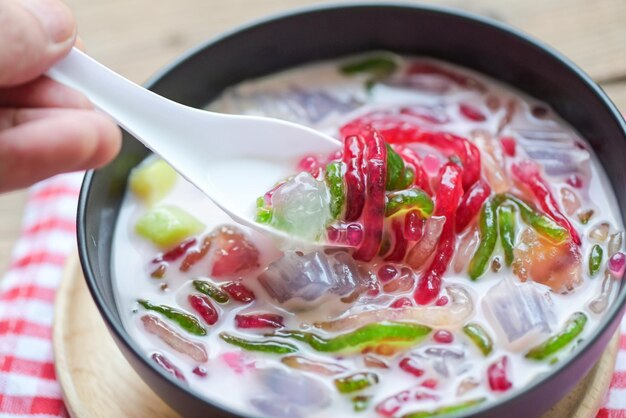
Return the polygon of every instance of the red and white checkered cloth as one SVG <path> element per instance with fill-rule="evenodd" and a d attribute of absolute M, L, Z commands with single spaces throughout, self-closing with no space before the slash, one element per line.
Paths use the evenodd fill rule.
<path fill-rule="evenodd" d="M 61 389 L 55 377 L 51 340 L 52 334 L 53 306 L 56 292 L 66 260 L 75 250 L 75 218 L 77 198 L 82 177 L 79 173 L 58 176 L 40 183 L 31 188 L 24 216 L 22 234 L 15 247 L 8 272 L 0 282 L 0 418 L 31 417 L 67 417 L 68 413 L 63 404 Z M 626 418 L 626 320 L 622 325 L 622 334 L 616 369 L 605 404 L 598 414 L 598 418 Z"/>

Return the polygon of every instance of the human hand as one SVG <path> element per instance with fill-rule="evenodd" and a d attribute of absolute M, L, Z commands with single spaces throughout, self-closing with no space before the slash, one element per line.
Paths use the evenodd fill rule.
<path fill-rule="evenodd" d="M 93 106 L 84 95 L 44 77 L 44 72 L 58 60 L 67 54 L 75 43 L 76 29 L 74 18 L 69 9 L 59 0 L 0 0 L 0 192 L 18 189 L 55 174 L 97 167 L 107 164 L 117 153 L 121 144 L 121 133 L 118 127 L 107 117 L 94 111 Z"/>

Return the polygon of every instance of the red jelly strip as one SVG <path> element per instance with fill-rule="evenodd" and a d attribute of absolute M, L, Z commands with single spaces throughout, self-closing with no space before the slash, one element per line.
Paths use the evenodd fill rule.
<path fill-rule="evenodd" d="M 218 311 L 214 306 L 208 296 L 192 294 L 188 296 L 188 301 L 192 307 L 203 319 L 208 325 L 214 325 L 218 321 L 219 317 Z"/>
<path fill-rule="evenodd" d="M 151 357 L 153 361 L 166 371 L 166 372 L 170 374 L 181 381 L 186 382 L 186 379 L 184 375 L 181 370 L 168 360 L 166 357 L 159 353 L 154 353 Z"/>
<path fill-rule="evenodd" d="M 464 195 L 456 212 L 456 232 L 460 232 L 464 230 L 480 211 L 483 204 L 491 193 L 491 187 L 482 179 L 481 179 L 473 185 Z"/>
<path fill-rule="evenodd" d="M 393 232 L 394 238 L 394 247 L 391 253 L 390 253 L 383 259 L 386 261 L 392 261 L 399 262 L 403 260 L 407 250 L 408 243 L 405 237 L 404 228 L 404 223 L 401 217 L 396 217 L 392 220 L 391 227 Z"/>
<path fill-rule="evenodd" d="M 373 259 L 378 253 L 383 238 L 384 217 L 386 201 L 385 189 L 386 183 L 386 174 L 387 152 L 383 138 L 378 132 L 368 127 L 363 133 L 366 146 L 365 150 L 366 199 L 361 220 L 363 227 L 363 239 L 361 244 L 354 254 L 354 258 L 358 260 L 369 261 Z"/>
<path fill-rule="evenodd" d="M 401 360 L 399 364 L 400 369 L 416 377 L 421 377 L 425 372 L 414 359 L 410 357 L 406 357 Z"/>
<path fill-rule="evenodd" d="M 578 233 L 565 215 L 561 212 L 555 199 L 551 192 L 549 187 L 542 178 L 539 172 L 537 165 L 530 161 L 526 160 L 512 165 L 512 170 L 515 176 L 524 184 L 528 187 L 538 201 L 543 210 L 556 221 L 555 222 L 567 230 L 575 244 L 581 245 L 581 239 Z"/>
<path fill-rule="evenodd" d="M 235 323 L 238 328 L 247 329 L 278 328 L 284 327 L 284 320 L 281 315 L 268 313 L 262 314 L 239 314 L 235 316 Z"/>
<path fill-rule="evenodd" d="M 183 260 L 180 266 L 180 270 L 185 272 L 189 270 L 190 268 L 207 255 L 212 243 L 212 237 L 208 236 L 204 238 L 201 248 L 189 251 Z"/>
<path fill-rule="evenodd" d="M 414 184 L 420 188 L 428 194 L 433 194 L 430 185 L 430 179 L 427 174 L 422 165 L 421 159 L 417 153 L 410 148 L 398 146 L 393 148 L 403 159 L 407 163 L 413 168 L 415 177 Z"/>
<path fill-rule="evenodd" d="M 387 418 L 394 417 L 396 414 L 405 404 L 425 400 L 436 400 L 440 398 L 437 395 L 430 393 L 419 387 L 415 387 L 410 389 L 402 391 L 383 400 L 375 407 L 376 412 L 380 415 Z"/>
<path fill-rule="evenodd" d="M 407 297 L 400 297 L 391 303 L 390 307 L 398 309 L 399 308 L 413 306 L 413 302 Z"/>
<path fill-rule="evenodd" d="M 222 290 L 223 290 L 233 299 L 239 302 L 246 303 L 251 302 L 255 300 L 255 296 L 253 292 L 248 288 L 244 285 L 238 282 L 230 282 L 221 286 Z"/>
<path fill-rule="evenodd" d="M 482 122 L 486 120 L 485 116 L 480 110 L 473 106 L 463 103 L 459 104 L 459 110 L 462 115 L 468 119 L 477 122 Z"/>
<path fill-rule="evenodd" d="M 486 91 L 486 86 L 477 80 L 469 76 L 452 71 L 428 62 L 421 62 L 417 61 L 410 65 L 407 71 L 408 74 L 429 74 L 438 75 L 452 81 L 460 86 L 483 92 Z"/>
<path fill-rule="evenodd" d="M 511 388 L 512 384 L 508 377 L 507 366 L 508 360 L 506 356 L 503 356 L 501 359 L 493 363 L 488 367 L 487 374 L 488 379 L 491 390 L 496 391 L 502 392 L 507 390 Z"/>
<path fill-rule="evenodd" d="M 191 247 L 196 244 L 197 241 L 196 238 L 191 238 L 182 242 L 175 247 L 152 260 L 153 263 L 159 263 L 164 261 L 169 262 L 174 261 L 183 256 L 187 251 Z"/>
<path fill-rule="evenodd" d="M 436 205 L 434 216 L 445 216 L 446 218 L 433 259 L 428 267 L 419 279 L 414 295 L 415 301 L 420 305 L 429 304 L 436 299 L 440 291 L 442 278 L 452 258 L 455 247 L 455 214 L 463 193 L 462 180 L 462 169 L 454 163 L 448 163 L 441 168 L 440 183 L 435 197 Z"/>
<path fill-rule="evenodd" d="M 405 217 L 404 228 L 404 236 L 406 240 L 413 241 L 419 241 L 423 235 L 425 220 L 421 216 L 418 210 L 411 210 L 407 212 Z"/>
<path fill-rule="evenodd" d="M 344 177 L 346 188 L 346 205 L 345 220 L 349 222 L 357 220 L 362 213 L 365 202 L 365 181 L 363 169 L 364 162 L 365 144 L 364 138 L 359 135 L 352 135 L 345 138 L 343 160 L 346 166 L 346 172 Z"/>
<path fill-rule="evenodd" d="M 341 128 L 342 135 L 363 130 L 366 126 L 370 125 L 384 136 L 387 142 L 395 144 L 410 143 L 422 143 L 437 149 L 447 156 L 458 156 L 463 166 L 463 185 L 466 190 L 480 178 L 480 152 L 477 147 L 465 138 L 444 132 L 434 132 L 424 131 L 415 119 L 405 115 L 397 114 L 397 109 L 385 113 L 377 112 L 366 115 L 351 122 Z"/>

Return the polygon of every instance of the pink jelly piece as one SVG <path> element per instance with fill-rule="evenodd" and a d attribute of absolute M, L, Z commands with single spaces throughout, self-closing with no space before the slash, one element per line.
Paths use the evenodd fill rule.
<path fill-rule="evenodd" d="M 168 262 L 174 261 L 183 256 L 187 251 L 191 247 L 196 244 L 197 241 L 196 238 L 191 238 L 182 242 L 175 247 L 157 257 L 152 260 L 153 263 Z"/>
<path fill-rule="evenodd" d="M 261 314 L 237 314 L 235 317 L 235 323 L 238 328 L 247 329 L 280 328 L 284 327 L 284 320 L 281 315 L 268 313 L 263 313 Z"/>
<path fill-rule="evenodd" d="M 447 344 L 452 343 L 454 339 L 453 335 L 450 331 L 444 330 L 439 330 L 434 333 L 433 337 L 434 341 L 435 341 L 442 344 Z"/>
<path fill-rule="evenodd" d="M 186 379 L 184 375 L 181 370 L 168 360 L 166 357 L 159 353 L 154 353 L 151 357 L 153 361 L 157 364 L 168 373 L 181 381 L 186 382 Z"/>
<path fill-rule="evenodd" d="M 346 238 L 348 245 L 355 246 L 359 246 L 363 240 L 363 228 L 358 224 L 353 224 L 348 225 L 346 229 Z"/>
<path fill-rule="evenodd" d="M 399 308 L 413 306 L 413 303 L 411 299 L 407 297 L 402 297 L 397 299 L 391 303 L 390 307 L 398 309 Z"/>
<path fill-rule="evenodd" d="M 383 282 L 387 282 L 394 278 L 397 275 L 398 271 L 393 265 L 389 264 L 384 264 L 379 268 L 378 273 L 378 279 Z"/>
<path fill-rule="evenodd" d="M 516 154 L 516 141 L 514 138 L 510 137 L 501 137 L 500 140 L 502 147 L 503 150 L 506 155 L 510 157 L 514 157 Z"/>
<path fill-rule="evenodd" d="M 576 174 L 572 174 L 566 179 L 566 183 L 575 188 L 579 189 L 583 186 L 583 182 L 581 178 L 577 175 Z"/>
<path fill-rule="evenodd" d="M 204 367 L 200 366 L 196 366 L 192 371 L 194 374 L 200 377 L 206 377 L 207 375 L 207 371 Z"/>
<path fill-rule="evenodd" d="M 318 160 L 315 156 L 310 156 L 310 155 L 302 158 L 299 162 L 297 166 L 298 170 L 308 172 L 312 174 L 316 173 L 320 166 L 320 162 Z"/>
<path fill-rule="evenodd" d="M 239 352 L 225 352 L 220 355 L 220 359 L 225 363 L 237 374 L 243 374 L 247 370 L 254 368 L 254 363 L 248 362 L 243 354 Z"/>
<path fill-rule="evenodd" d="M 340 233 L 339 229 L 333 226 L 329 226 L 327 229 L 327 238 L 329 242 L 331 242 L 335 243 L 339 242 L 340 237 Z"/>
<path fill-rule="evenodd" d="M 253 292 L 243 284 L 239 282 L 230 282 L 221 286 L 222 290 L 223 290 L 233 299 L 239 302 L 246 303 L 251 302 L 255 300 L 255 296 Z"/>
<path fill-rule="evenodd" d="M 468 119 L 477 122 L 482 122 L 486 120 L 486 116 L 477 108 L 471 105 L 462 102 L 459 106 L 459 110 L 462 115 Z"/>
<path fill-rule="evenodd" d="M 425 371 L 420 366 L 418 362 L 414 358 L 410 357 L 404 357 L 399 363 L 399 367 L 404 371 L 416 377 L 421 377 Z"/>
<path fill-rule="evenodd" d="M 622 278 L 624 274 L 626 267 L 626 256 L 621 252 L 617 252 L 609 259 L 608 266 L 610 272 L 614 277 L 618 278 Z"/>
<path fill-rule="evenodd" d="M 449 301 L 448 297 L 444 295 L 444 296 L 439 297 L 436 302 L 436 306 L 443 306 L 447 305 Z"/>
<path fill-rule="evenodd" d="M 429 378 L 431 379 L 426 379 L 422 382 L 421 386 L 424 387 L 431 389 L 435 389 L 436 388 L 438 384 L 438 380 L 433 378 Z"/>
<path fill-rule="evenodd" d="M 421 387 L 417 386 L 407 390 L 402 391 L 383 400 L 375 407 L 376 412 L 380 415 L 387 418 L 394 417 L 398 411 L 406 405 L 426 400 L 436 400 L 440 398 L 435 394 L 423 389 L 424 385 Z"/>
<path fill-rule="evenodd" d="M 241 272 L 255 268 L 259 266 L 259 252 L 256 247 L 252 244 L 238 228 L 231 226 L 221 226 L 214 233 L 213 243 L 215 248 L 214 255 L 214 259 L 211 274 L 214 277 L 223 277 L 232 276 Z"/>
<path fill-rule="evenodd" d="M 493 363 L 488 367 L 487 374 L 488 379 L 491 390 L 501 392 L 506 391 L 512 387 L 512 383 L 508 377 L 508 373 L 507 369 L 508 359 L 505 355 L 497 361 Z"/>

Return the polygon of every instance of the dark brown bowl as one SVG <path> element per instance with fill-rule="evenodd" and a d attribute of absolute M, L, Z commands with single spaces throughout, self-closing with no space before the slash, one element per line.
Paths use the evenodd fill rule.
<path fill-rule="evenodd" d="M 516 30 L 487 18 L 438 7 L 381 3 L 377 4 L 355 4 L 312 8 L 277 16 L 242 27 L 209 41 L 183 56 L 151 80 L 147 86 L 159 94 L 188 105 L 203 107 L 227 87 L 242 81 L 310 62 L 372 50 L 389 50 L 405 54 L 432 56 L 468 67 L 507 83 L 547 102 L 588 140 L 606 170 L 619 202 L 622 219 L 626 219 L 626 125 L 615 107 L 597 85 L 575 65 L 552 49 Z M 122 151 L 112 164 L 86 175 L 80 197 L 78 217 L 78 237 L 81 262 L 91 293 L 115 340 L 127 359 L 148 385 L 172 407 L 186 417 L 240 417 L 237 413 L 199 395 L 155 366 L 126 332 L 116 308 L 111 280 L 111 249 L 114 227 L 130 170 L 148 154 L 148 150 L 127 134 Z M 619 324 L 626 296 L 626 288 L 620 284 L 619 295 L 600 325 L 569 359 L 554 366 L 552 372 L 519 390 L 515 390 L 500 399 L 467 412 L 472 417 L 537 417 L 567 394 L 599 358 Z"/>

